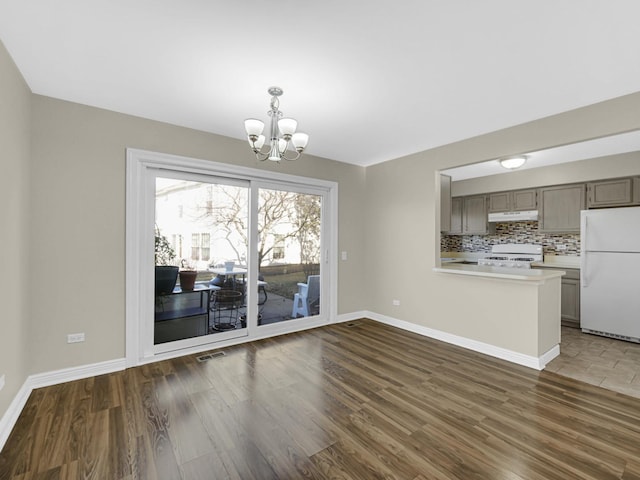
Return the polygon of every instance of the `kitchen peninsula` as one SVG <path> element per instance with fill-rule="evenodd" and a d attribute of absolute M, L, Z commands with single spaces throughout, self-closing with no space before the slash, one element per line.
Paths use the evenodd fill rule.
<path fill-rule="evenodd" d="M 495 306 L 495 313 L 489 316 L 490 321 L 477 322 L 473 332 L 472 341 L 460 341 L 455 331 L 455 325 L 450 326 L 454 331 L 451 337 L 441 339 L 478 351 L 516 363 L 541 370 L 545 365 L 559 354 L 561 299 L 561 279 L 565 272 L 561 270 L 531 269 L 517 270 L 506 268 L 455 263 L 446 263 L 432 269 L 440 276 L 439 281 L 451 287 L 448 291 L 456 291 L 451 300 L 452 313 L 473 318 L 487 318 L 487 316 L 477 316 L 476 305 L 482 303 L 486 305 L 487 288 L 478 289 L 478 282 L 482 282 L 484 288 L 489 283 L 496 287 L 489 290 L 491 296 L 490 303 Z M 474 298 L 479 290 L 484 292 L 482 302 L 474 302 Z M 463 334 L 468 338 L 470 331 Z"/>

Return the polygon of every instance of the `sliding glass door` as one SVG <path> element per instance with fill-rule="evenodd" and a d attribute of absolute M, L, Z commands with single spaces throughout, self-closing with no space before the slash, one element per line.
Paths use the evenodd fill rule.
<path fill-rule="evenodd" d="M 154 315 L 153 342 L 157 351 L 172 350 L 178 345 L 189 346 L 210 342 L 213 335 L 221 335 L 225 338 L 246 335 L 245 308 L 245 284 L 248 272 L 247 255 L 248 250 L 249 182 L 175 172 L 157 171 L 155 175 L 154 256 Z"/>
<path fill-rule="evenodd" d="M 337 273 L 335 256 L 329 253 L 337 249 L 337 235 L 332 227 L 336 218 L 337 186 L 331 182 L 139 150 L 127 150 L 127 360 L 129 365 L 215 346 L 237 343 L 238 338 L 257 339 L 327 324 L 336 314 Z"/>
<path fill-rule="evenodd" d="M 322 234 L 322 194 L 305 193 L 302 189 L 295 189 L 278 186 L 258 188 L 257 226 L 258 230 L 257 253 L 257 262 L 259 266 L 257 285 L 259 313 L 257 322 L 259 326 L 274 324 L 307 317 L 314 317 L 321 314 L 321 268 Z"/>

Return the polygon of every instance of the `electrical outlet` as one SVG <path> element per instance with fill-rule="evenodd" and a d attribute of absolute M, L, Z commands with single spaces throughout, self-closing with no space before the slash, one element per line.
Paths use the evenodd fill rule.
<path fill-rule="evenodd" d="M 555 249 L 558 251 L 566 251 L 567 249 L 567 245 L 563 244 L 559 244 L 555 246 Z"/>
<path fill-rule="evenodd" d="M 1 391 L 4 387 L 5 383 L 5 374 L 2 374 L 0 377 L 0 389 Z"/>
<path fill-rule="evenodd" d="M 83 333 L 76 333 L 74 334 L 68 334 L 67 337 L 67 343 L 75 343 L 84 342 L 85 340 L 85 334 Z"/>
<path fill-rule="evenodd" d="M 341 253 L 341 257 L 342 261 L 346 261 L 347 259 L 347 251 L 342 251 Z"/>
<path fill-rule="evenodd" d="M 395 298 L 392 302 L 393 306 L 400 306 L 400 301 L 396 299 Z"/>

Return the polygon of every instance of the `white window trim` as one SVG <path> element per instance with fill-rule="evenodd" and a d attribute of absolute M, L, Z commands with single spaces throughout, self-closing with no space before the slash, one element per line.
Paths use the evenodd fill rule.
<path fill-rule="evenodd" d="M 126 258 L 125 272 L 126 362 L 129 367 L 173 357 L 311 328 L 335 322 L 337 318 L 338 264 L 337 260 L 338 242 L 338 184 L 335 182 L 186 157 L 136 149 L 126 149 Z M 141 320 L 149 312 L 142 299 L 153 297 L 153 282 L 141 273 L 150 271 L 153 264 L 152 242 L 143 224 L 143 219 L 152 207 L 145 195 L 147 188 L 143 184 L 149 177 L 146 169 L 163 169 L 252 181 L 255 187 L 298 189 L 314 189 L 325 194 L 323 210 L 328 216 L 329 221 L 323 226 L 322 255 L 324 287 L 322 313 L 319 317 L 311 320 L 299 319 L 249 329 L 249 335 L 227 339 L 225 334 L 217 335 L 215 343 L 192 346 L 186 340 L 179 344 L 181 350 L 159 353 L 144 349 L 143 335 L 148 335 Z M 258 293 L 250 290 L 249 301 Z"/>

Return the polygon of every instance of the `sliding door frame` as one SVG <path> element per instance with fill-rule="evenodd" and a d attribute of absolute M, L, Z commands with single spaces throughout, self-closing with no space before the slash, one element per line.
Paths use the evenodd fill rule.
<path fill-rule="evenodd" d="M 126 159 L 126 263 L 125 270 L 126 362 L 128 367 L 182 355 L 231 345 L 334 323 L 337 317 L 338 186 L 336 182 L 316 179 L 174 155 L 135 149 L 127 149 Z M 251 182 L 250 200 L 252 209 L 257 201 L 255 193 L 258 188 L 281 188 L 304 192 L 309 191 L 323 195 L 322 226 L 322 249 L 321 268 L 323 284 L 322 291 L 322 308 L 319 316 L 310 318 L 306 321 L 292 320 L 275 325 L 258 326 L 252 321 L 248 326 L 248 335 L 238 338 L 223 338 L 218 336 L 210 343 L 194 346 L 185 345 L 176 351 L 157 352 L 149 341 L 148 320 L 152 314 L 153 282 L 152 276 L 145 273 L 153 270 L 153 242 L 146 224 L 155 207 L 149 194 L 151 171 L 159 170 L 189 173 Z M 257 282 L 252 281 L 258 270 L 257 254 L 249 273 L 249 286 L 248 298 L 251 303 L 257 297 Z M 257 227 L 250 224 L 250 235 L 257 236 Z"/>

